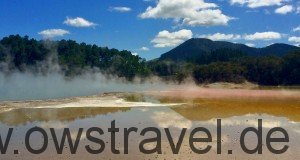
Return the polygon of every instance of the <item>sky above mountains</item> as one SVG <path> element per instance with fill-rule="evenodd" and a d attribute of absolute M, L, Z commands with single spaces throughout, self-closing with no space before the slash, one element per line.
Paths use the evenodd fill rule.
<path fill-rule="evenodd" d="M 214 40 L 228 41 L 238 43 L 243 43 L 250 46 L 257 47 L 263 47 L 275 43 L 286 43 L 294 45 L 300 45 L 300 1 L 296 0 L 87 0 L 83 1 L 75 0 L 58 0 L 44 1 L 28 0 L 24 1 L 14 0 L 0 0 L 0 38 L 12 34 L 28 35 L 33 38 L 40 39 L 51 39 L 55 40 L 66 39 L 70 39 L 82 42 L 113 48 L 130 50 L 144 58 L 150 59 L 157 58 L 163 53 L 191 38 L 208 38 Z"/>

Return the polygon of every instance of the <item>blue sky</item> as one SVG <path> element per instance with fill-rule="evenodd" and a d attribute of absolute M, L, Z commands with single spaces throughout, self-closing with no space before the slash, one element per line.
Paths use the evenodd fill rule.
<path fill-rule="evenodd" d="M 111 48 L 126 49 L 138 54 L 142 57 L 148 59 L 157 58 L 163 53 L 173 48 L 188 39 L 194 37 L 203 37 L 215 40 L 222 40 L 246 44 L 250 46 L 262 47 L 274 43 L 286 43 L 296 45 L 300 44 L 300 2 L 296 0 L 87 0 L 83 1 L 75 0 L 54 0 L 48 1 L 26 0 L 0 0 L 0 37 L 7 36 L 13 34 L 27 35 L 33 38 L 40 39 L 50 38 L 55 40 L 64 39 L 70 39 L 91 44 L 95 44 Z"/>

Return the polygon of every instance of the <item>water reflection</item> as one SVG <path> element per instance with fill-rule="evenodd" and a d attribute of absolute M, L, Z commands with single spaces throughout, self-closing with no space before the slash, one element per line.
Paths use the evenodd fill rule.
<path fill-rule="evenodd" d="M 236 116 L 240 116 L 250 114 L 267 114 L 279 117 L 287 117 L 290 121 L 294 121 L 299 122 L 300 120 L 300 100 L 285 100 L 271 99 L 273 100 L 267 99 L 227 99 L 194 99 L 196 100 L 189 101 L 185 107 L 173 107 L 172 109 L 186 118 L 190 120 L 194 120 L 200 121 L 209 120 L 213 118 L 226 118 Z M 182 103 L 185 100 L 181 100 Z M 167 100 L 162 100 L 165 102 Z"/>
<path fill-rule="evenodd" d="M 27 108 L 13 109 L 9 111 L 0 113 L 0 122 L 10 126 L 14 126 L 23 125 L 27 123 L 36 122 L 34 121 L 40 122 L 57 121 L 68 122 L 73 121 L 77 119 L 82 119 L 94 117 L 98 115 L 105 115 L 111 113 L 120 112 L 124 112 L 130 110 L 130 108 L 90 108 L 86 107 L 88 108 L 63 108 L 51 109 L 45 108 L 47 109 L 37 108 Z"/>
<path fill-rule="evenodd" d="M 125 108 L 58 108 L 60 109 L 24 108 L 16 109 L 0 113 L 0 133 L 6 133 L 8 127 L 15 127 L 16 129 L 11 143 L 11 147 L 17 147 L 21 153 L 17 155 L 5 154 L 1 158 L 7 159 L 16 158 L 29 159 L 47 159 L 51 158 L 58 159 L 98 159 L 100 158 L 111 159 L 188 159 L 225 159 L 297 159 L 300 155 L 299 151 L 300 149 L 300 112 L 299 108 L 300 104 L 299 100 L 255 100 L 251 99 L 247 100 L 238 100 L 228 99 L 224 100 L 208 99 L 196 99 L 190 100 L 178 99 L 174 100 L 161 98 L 159 102 L 183 102 L 187 104 L 175 107 L 147 107 Z M 66 151 L 61 155 L 57 155 L 51 138 L 49 136 L 49 146 L 47 151 L 40 155 L 33 155 L 29 153 L 24 146 L 24 139 L 26 131 L 30 128 L 35 126 L 39 126 L 45 128 L 49 134 L 48 128 L 55 128 L 58 135 L 62 135 L 62 129 L 68 127 L 71 131 L 74 139 L 77 134 L 78 128 L 84 128 L 84 132 L 82 138 L 82 144 L 75 156 Z M 262 155 L 247 155 L 242 151 L 239 143 L 240 133 L 247 127 L 257 127 L 257 119 L 263 119 L 263 137 L 265 137 L 270 128 L 277 127 L 282 127 L 287 130 L 290 137 L 289 150 L 285 154 L 279 155 L 273 155 L 267 149 L 264 142 Z M 139 132 L 146 127 L 156 127 L 160 129 L 162 133 L 162 141 L 163 155 L 146 155 L 139 152 L 138 147 L 140 141 L 144 138 L 139 135 Z M 128 155 L 115 155 L 110 152 L 110 134 L 106 133 L 112 120 L 116 120 L 116 124 L 120 129 L 120 133 L 117 134 L 117 147 L 122 153 L 124 149 L 122 128 L 136 127 L 140 130 L 137 134 L 133 133 L 130 138 L 130 150 Z M 192 129 L 197 127 L 205 127 L 212 133 L 213 139 L 213 143 L 205 143 L 197 144 L 197 147 L 204 147 L 208 144 L 212 145 L 212 149 L 208 154 L 202 155 L 195 154 L 189 149 L 188 136 Z M 99 127 L 103 129 L 105 134 L 101 136 L 107 146 L 105 151 L 99 155 L 92 155 L 86 152 L 84 145 L 91 143 L 86 140 L 85 134 L 86 130 L 91 127 Z M 173 155 L 165 134 L 163 128 L 170 128 L 173 137 L 178 137 L 183 127 L 188 129 L 181 149 L 178 155 Z M 216 130 L 217 118 L 222 118 L 222 156 L 216 154 Z M 246 142 L 250 148 L 255 146 L 256 140 L 254 135 L 250 134 Z M 38 146 L 41 140 L 40 136 L 36 134 L 34 144 Z M 232 155 L 227 154 L 227 150 L 234 150 Z M 274 147 L 279 147 L 283 144 L 274 144 Z M 274 136 L 281 137 L 280 133 Z M 150 148 L 154 146 L 149 145 Z"/>

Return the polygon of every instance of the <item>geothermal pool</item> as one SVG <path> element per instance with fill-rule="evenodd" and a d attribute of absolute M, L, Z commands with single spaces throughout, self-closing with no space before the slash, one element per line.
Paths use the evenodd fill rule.
<path fill-rule="evenodd" d="M 80 97 L 52 100 L 13 101 L 1 102 L 0 125 L 1 139 L 6 138 L 9 128 L 14 128 L 6 153 L 1 155 L 1 159 L 10 159 L 14 158 L 31 159 L 129 159 L 256 159 L 297 159 L 300 155 L 300 94 L 299 90 L 245 90 L 192 89 L 188 90 L 176 90 L 130 93 L 113 93 L 84 97 Z M 243 151 L 240 144 L 241 134 L 245 128 L 250 127 L 258 128 L 258 120 L 262 119 L 262 154 L 248 154 Z M 26 147 L 25 137 L 29 129 L 39 126 L 45 130 L 47 137 L 47 148 L 41 154 L 32 154 Z M 279 150 L 288 145 L 288 149 L 285 153 L 276 155 L 269 151 L 266 140 L 268 132 L 274 127 L 281 127 L 287 131 L 289 138 L 289 142 L 272 143 L 272 147 Z M 156 132 L 149 132 L 143 136 L 141 134 L 142 130 L 148 127 L 153 127 L 158 129 L 161 135 L 160 154 L 142 154 L 139 147 L 142 140 L 157 137 Z M 72 141 L 78 140 L 79 131 L 82 127 L 82 131 L 76 154 L 71 154 L 68 142 L 63 147 L 62 154 L 58 154 L 50 128 L 53 128 L 60 142 L 64 128 L 69 128 Z M 211 146 L 208 152 L 204 154 L 198 154 L 191 149 L 189 139 L 192 131 L 198 127 L 206 128 L 212 138 L 207 142 L 192 143 L 199 151 Z M 33 132 L 29 139 L 30 146 L 37 150 L 43 147 L 45 140 L 41 133 Z M 96 154 L 92 154 L 87 151 L 86 145 L 95 150 L 100 148 L 99 144 L 90 141 L 88 137 L 92 135 L 104 142 L 103 152 Z M 111 127 L 112 121 L 119 130 L 115 135 L 115 148 L 120 154 L 113 153 L 111 149 L 111 134 L 107 129 Z M 252 149 L 256 147 L 257 141 L 257 135 L 250 133 L 244 138 L 247 148 Z M 168 128 L 175 145 L 181 140 L 181 144 L 177 155 L 173 153 L 168 137 L 164 128 Z M 131 132 L 128 138 L 128 146 L 127 150 L 124 139 L 124 128 L 136 127 L 138 132 Z M 103 129 L 103 135 L 95 132 L 90 135 L 87 134 L 88 130 L 94 127 Z M 144 149 L 150 150 L 156 147 L 158 143 L 152 142 L 144 145 Z M 208 138 L 208 134 L 204 131 L 193 135 L 198 138 Z M 272 135 L 273 138 L 283 138 L 283 133 L 277 132 Z M 216 122 L 221 119 L 221 135 L 217 133 L 218 127 Z M 218 144 L 222 146 L 218 155 Z M 183 129 L 187 129 L 182 138 Z M 128 154 L 124 154 L 126 149 Z"/>

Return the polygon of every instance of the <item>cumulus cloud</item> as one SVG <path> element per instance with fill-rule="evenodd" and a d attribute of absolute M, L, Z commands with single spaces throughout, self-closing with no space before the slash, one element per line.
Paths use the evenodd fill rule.
<path fill-rule="evenodd" d="M 288 0 L 230 0 L 230 4 L 233 5 L 237 4 L 241 5 L 245 5 L 250 8 L 256 8 L 269 6 L 273 6 L 277 5 L 278 6 L 282 5 L 283 1 L 284 2 Z"/>
<path fill-rule="evenodd" d="M 286 14 L 292 12 L 294 9 L 292 5 L 286 5 L 284 6 L 283 6 L 279 8 L 278 7 L 275 11 L 275 13 L 280 14 Z"/>
<path fill-rule="evenodd" d="M 299 26 L 295 28 L 293 28 L 294 33 L 295 32 L 300 31 L 300 26 Z"/>
<path fill-rule="evenodd" d="M 271 32 L 257 32 L 253 34 L 246 34 L 242 35 L 238 34 L 228 34 L 220 33 L 210 34 L 200 35 L 196 37 L 203 38 L 207 38 L 216 41 L 223 40 L 227 41 L 232 40 L 242 40 L 240 39 L 253 41 L 258 40 L 263 40 L 267 41 L 270 40 L 281 39 L 283 35 L 277 32 L 273 32 L 269 31 Z M 247 45 L 252 47 L 254 45 L 251 43 L 249 43 L 245 45 Z"/>
<path fill-rule="evenodd" d="M 149 48 L 144 46 L 145 47 L 142 47 L 138 50 L 143 51 L 149 51 Z"/>
<path fill-rule="evenodd" d="M 67 35 L 65 34 L 70 34 L 70 32 L 66 30 L 60 29 L 46 29 L 48 30 L 44 30 L 38 33 L 40 35 L 44 37 L 45 38 L 52 38 Z"/>
<path fill-rule="evenodd" d="M 222 40 L 236 40 L 241 39 L 241 36 L 237 34 L 226 34 L 220 33 L 216 33 L 214 34 L 210 34 L 197 36 L 200 38 L 207 38 L 215 41 Z"/>
<path fill-rule="evenodd" d="M 282 35 L 280 33 L 276 32 L 256 32 L 256 33 L 248 35 L 245 35 L 244 38 L 246 40 L 252 40 L 250 41 L 259 40 L 263 40 L 267 41 L 270 40 L 281 39 L 282 37 Z"/>
<path fill-rule="evenodd" d="M 215 3 L 207 3 L 202 0 L 158 0 L 155 7 L 148 7 L 144 13 L 140 14 L 140 17 L 144 19 L 148 18 L 152 18 L 173 19 L 178 22 L 180 22 L 185 25 L 194 26 L 210 26 L 223 25 L 227 25 L 229 21 L 233 18 L 223 14 L 222 12 Z"/>
<path fill-rule="evenodd" d="M 131 10 L 131 8 L 127 7 L 109 7 L 111 8 L 108 10 L 113 11 L 124 13 L 125 12 L 130 12 Z"/>
<path fill-rule="evenodd" d="M 251 43 L 246 43 L 245 45 L 249 46 L 250 47 L 255 47 L 255 44 Z"/>
<path fill-rule="evenodd" d="M 96 24 L 85 19 L 80 17 L 72 18 L 67 17 L 67 18 L 64 22 L 64 24 L 75 27 L 93 27 L 97 25 L 98 24 Z"/>
<path fill-rule="evenodd" d="M 300 37 L 292 36 L 293 37 L 289 37 L 288 41 L 291 42 L 300 43 Z"/>
<path fill-rule="evenodd" d="M 159 48 L 169 47 L 173 47 L 178 45 L 189 39 L 193 37 L 193 34 L 191 30 L 190 30 L 183 29 L 176 32 L 170 32 L 166 30 L 159 32 L 156 36 L 156 37 L 150 42 L 154 44 L 154 47 Z"/>

